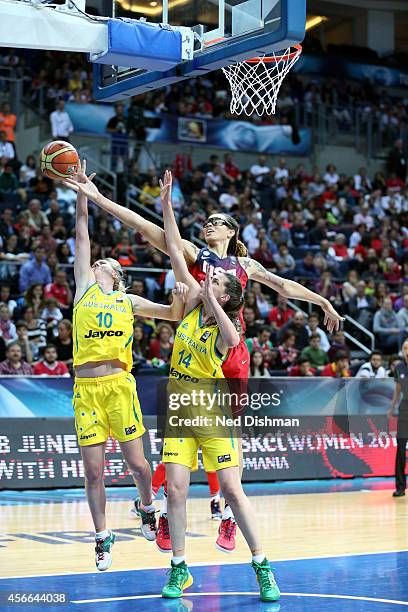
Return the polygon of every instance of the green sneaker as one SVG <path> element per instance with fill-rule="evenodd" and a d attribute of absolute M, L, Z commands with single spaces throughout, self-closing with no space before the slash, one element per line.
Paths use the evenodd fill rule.
<path fill-rule="evenodd" d="M 189 587 L 193 584 L 193 578 L 191 575 L 185 562 L 184 561 L 176 565 L 171 562 L 171 568 L 169 571 L 169 579 L 162 591 L 162 597 L 167 598 L 177 598 L 183 596 L 183 590 Z"/>
<path fill-rule="evenodd" d="M 266 558 L 260 563 L 252 562 L 252 566 L 256 574 L 260 589 L 260 597 L 262 601 L 277 601 L 280 597 L 280 591 L 275 581 L 274 576 L 271 570 L 268 560 Z"/>
<path fill-rule="evenodd" d="M 109 535 L 104 539 L 97 538 L 95 541 L 95 558 L 96 566 L 99 571 L 104 571 L 110 568 L 112 561 L 111 549 L 115 541 L 115 534 L 111 531 Z"/>

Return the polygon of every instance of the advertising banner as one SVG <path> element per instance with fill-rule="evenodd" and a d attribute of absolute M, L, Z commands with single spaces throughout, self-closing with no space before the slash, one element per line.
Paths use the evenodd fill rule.
<path fill-rule="evenodd" d="M 248 379 L 253 402 L 257 393 L 269 393 L 269 405 L 276 415 L 294 416 L 301 415 L 355 415 L 374 414 L 385 415 L 389 407 L 395 383 L 392 378 L 380 379 L 338 379 L 314 377 L 310 378 L 283 378 L 273 377 L 269 379 Z M 8 377 L 0 377 L 0 417 L 26 418 L 31 417 L 45 417 L 49 418 L 62 417 L 70 418 L 73 416 L 72 399 L 73 379 L 57 377 Z M 143 415 L 155 415 L 160 412 L 160 387 L 167 384 L 167 378 L 155 375 L 154 369 L 150 375 L 137 376 L 137 390 Z M 262 415 L 265 406 L 261 405 L 259 409 Z"/>
<path fill-rule="evenodd" d="M 382 87 L 408 87 L 408 71 L 407 71 L 380 65 L 349 61 L 341 58 L 342 57 L 302 55 L 292 70 L 294 73 L 307 74 L 316 74 L 323 77 L 329 76 L 330 77 L 345 78 Z"/>
<path fill-rule="evenodd" d="M 243 481 L 306 479 L 363 476 L 389 476 L 393 474 L 396 444 L 396 419 L 389 421 L 383 416 L 327 417 L 320 416 L 301 418 L 301 427 L 295 429 L 283 426 L 271 433 L 263 427 L 249 427 L 242 437 L 244 464 Z M 24 418 L 24 419 L 0 419 L 0 489 L 51 488 L 83 486 L 84 475 L 82 462 L 75 432 L 73 419 Z M 128 472 L 117 442 L 110 439 L 107 446 L 105 466 L 105 485 L 132 485 L 133 481 Z M 146 457 L 154 470 L 161 458 L 162 440 L 157 434 L 157 417 L 148 416 L 143 419 L 147 430 L 143 438 Z M 192 474 L 191 482 L 206 482 L 205 473 L 200 469 Z M 199 468 L 203 467 L 199 453 Z"/>
<path fill-rule="evenodd" d="M 388 476 L 393 474 L 395 456 L 397 421 L 386 417 L 395 384 L 392 379 L 273 378 L 238 381 L 239 393 L 234 397 L 236 381 L 224 381 L 222 386 L 211 379 L 205 387 L 195 379 L 183 380 L 173 371 L 170 380 L 155 376 L 138 377 L 137 384 L 146 430 L 144 438 L 146 456 L 154 469 L 160 460 L 168 413 L 172 414 L 172 426 L 179 427 L 177 434 L 188 438 L 191 422 L 181 422 L 184 413 L 178 409 L 180 401 L 191 411 L 190 417 L 207 419 L 213 416 L 225 419 L 216 437 L 241 437 L 244 462 L 244 481 L 365 476 Z M 0 488 L 31 488 L 83 486 L 83 468 L 75 431 L 71 400 L 72 380 L 64 378 L 39 378 L 5 377 L 0 380 L 0 457 Z M 116 441 L 109 440 L 106 456 L 106 483 L 113 485 L 132 483 Z M 192 474 L 192 482 L 205 480 L 203 470 Z M 193 434 L 201 424 L 193 422 Z M 190 389 L 189 402 L 185 403 L 185 395 Z M 198 393 L 198 405 L 192 402 Z"/>
<path fill-rule="evenodd" d="M 226 149 L 233 151 L 247 151 L 274 154 L 283 154 L 305 156 L 311 151 L 311 131 L 307 129 L 299 129 L 299 144 L 292 143 L 292 130 L 291 126 L 271 125 L 257 125 L 248 121 L 226 120 L 175 117 L 168 115 L 162 115 L 160 127 L 148 129 L 147 142 L 184 142 L 193 143 Z"/>
<path fill-rule="evenodd" d="M 295 145 L 292 141 L 292 130 L 291 126 L 269 125 L 257 125 L 248 121 L 205 119 L 197 117 L 175 117 L 171 115 L 154 115 L 150 111 L 144 116 L 151 116 L 160 121 L 160 127 L 154 128 L 146 128 L 147 142 L 178 143 L 187 143 L 212 146 L 235 151 L 244 151 L 261 152 L 274 154 L 307 155 L 311 148 L 311 132 L 307 129 L 299 130 L 299 143 Z M 106 126 L 109 120 L 114 114 L 112 105 L 81 104 L 67 103 L 66 109 L 73 123 L 75 131 L 90 134 L 106 134 Z"/>
<path fill-rule="evenodd" d="M 0 377 L 0 428 L 2 417 L 24 418 L 31 417 L 45 417 L 54 418 L 58 417 L 73 418 L 72 400 L 73 379 L 69 378 L 31 376 L 33 377 L 8 377 Z M 137 381 L 137 389 L 139 398 L 142 405 L 144 414 L 156 414 L 157 388 L 160 377 L 156 376 L 138 376 Z"/>

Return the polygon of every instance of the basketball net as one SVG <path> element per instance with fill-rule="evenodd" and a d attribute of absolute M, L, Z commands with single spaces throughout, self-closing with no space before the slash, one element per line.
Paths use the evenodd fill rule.
<path fill-rule="evenodd" d="M 285 52 L 249 59 L 226 67 L 222 69 L 230 84 L 232 96 L 230 106 L 231 113 L 240 114 L 245 113 L 248 117 L 254 113 L 259 115 L 275 113 L 277 99 L 282 82 L 301 55 L 302 49 L 301 45 L 294 45 L 293 50 L 290 46 Z"/>

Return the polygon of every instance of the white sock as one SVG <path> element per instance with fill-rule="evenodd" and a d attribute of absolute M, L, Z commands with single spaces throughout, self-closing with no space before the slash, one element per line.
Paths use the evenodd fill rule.
<path fill-rule="evenodd" d="M 95 532 L 95 538 L 98 539 L 103 539 L 107 538 L 110 534 L 111 533 L 109 529 L 106 529 L 100 532 Z"/>
<path fill-rule="evenodd" d="M 265 555 L 263 554 L 259 554 L 261 555 L 253 555 L 252 560 L 255 562 L 259 564 L 263 562 L 265 558 Z"/>
<path fill-rule="evenodd" d="M 174 565 L 178 565 L 183 562 L 185 561 L 186 557 L 184 556 L 173 556 L 172 558 L 172 562 Z"/>
<path fill-rule="evenodd" d="M 226 505 L 223 512 L 222 519 L 223 520 L 225 520 L 230 519 L 235 520 L 234 517 L 231 507 L 228 505 Z"/>
<path fill-rule="evenodd" d="M 220 500 L 220 495 L 219 491 L 216 495 L 212 496 L 211 497 L 211 501 L 219 502 Z"/>
<path fill-rule="evenodd" d="M 165 492 L 163 496 L 161 511 L 160 510 L 160 514 L 161 516 L 165 514 L 167 514 L 167 496 Z"/>
<path fill-rule="evenodd" d="M 148 513 L 155 512 L 156 509 L 154 504 L 152 503 L 149 505 L 144 505 L 142 502 L 141 504 L 141 509 Z"/>

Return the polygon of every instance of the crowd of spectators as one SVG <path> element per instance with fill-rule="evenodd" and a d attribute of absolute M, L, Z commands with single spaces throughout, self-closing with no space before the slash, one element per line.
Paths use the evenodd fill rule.
<path fill-rule="evenodd" d="M 251 256 L 270 270 L 288 279 L 295 279 L 330 300 L 339 312 L 349 315 L 375 336 L 377 347 L 388 356 L 398 353 L 408 333 L 408 190 L 406 184 L 406 162 L 401 142 L 397 140 L 389 155 L 387 171 L 370 176 L 363 167 L 352 176 L 342 175 L 331 163 L 324 169 L 307 170 L 302 164 L 290 169 L 283 157 L 273 164 L 263 154 L 248 168 L 239 168 L 229 152 L 221 157 L 213 155 L 200 167 L 193 167 L 191 160 L 177 155 L 174 164 L 174 205 L 183 237 L 190 239 L 192 228 L 198 228 L 210 213 L 221 210 L 236 217 L 242 229 L 241 235 Z M 22 164 L 18 159 L 12 140 L 7 140 L 14 155 L 1 157 L 0 194 L 0 373 L 65 373 L 64 366 L 72 371 L 71 321 L 73 285 L 72 266 L 75 250 L 74 214 L 76 194 L 58 181 L 53 182 L 41 175 L 36 158 L 30 155 Z M 355 346 L 346 342 L 343 331 L 328 338 L 315 312 L 306 320 L 302 313 L 288 308 L 284 299 L 254 282 L 246 294 L 244 314 L 251 357 L 251 372 L 278 372 L 301 376 L 319 375 L 340 376 L 354 374 L 359 364 L 350 352 Z M 146 244 L 142 236 L 111 220 L 91 203 L 89 224 L 93 258 L 113 256 L 129 271 L 130 292 L 153 299 L 166 300 L 174 282 L 171 272 L 149 273 L 149 268 L 164 269 L 169 266 L 166 258 Z M 144 319 L 136 319 L 134 354 L 136 368 L 166 367 L 170 357 L 174 330 L 170 324 Z M 157 171 L 152 167 L 146 175 L 141 173 L 133 161 L 124 179 L 127 186 L 146 208 L 160 213 L 160 194 Z M 353 329 L 353 335 L 367 345 L 367 337 Z M 11 184 L 4 183 L 4 176 L 13 178 Z M 5 105 L 2 113 L 7 116 L 10 109 Z"/>
<path fill-rule="evenodd" d="M 273 163 L 263 154 L 247 168 L 237 166 L 230 152 L 222 156 L 212 155 L 206 163 L 194 168 L 189 156 L 175 155 L 173 201 L 183 237 L 189 239 L 211 212 L 222 210 L 238 219 L 249 255 L 274 272 L 288 279 L 295 279 L 330 300 L 338 311 L 348 315 L 375 336 L 376 345 L 388 358 L 398 352 L 408 332 L 408 212 L 407 162 L 402 141 L 396 138 L 389 154 L 386 170 L 371 175 L 362 167 L 351 176 L 342 175 L 332 164 L 308 171 L 303 164 L 289 168 L 284 157 Z M 3 102 L 0 117 L 0 372 L 34 369 L 35 373 L 72 369 L 71 323 L 73 283 L 72 266 L 75 250 L 74 214 L 76 194 L 58 181 L 53 182 L 42 175 L 35 156 L 20 160 L 13 140 L 17 120 L 8 102 Z M 247 293 L 244 311 L 253 372 L 283 372 L 295 375 L 349 375 L 359 368 L 351 353 L 356 346 L 346 342 L 343 331 L 328 338 L 314 312 L 306 320 L 303 315 L 288 308 L 284 299 L 255 283 Z M 53 138 L 69 139 L 74 128 L 64 107 L 65 102 L 92 102 L 90 65 L 79 54 L 2 50 L 0 65 L 21 76 L 32 75 L 29 91 L 33 105 L 42 94 L 45 111 L 49 113 Z M 349 122 L 348 109 L 358 107 L 364 115 L 373 113 L 391 141 L 406 121 L 406 101 L 391 99 L 387 92 L 329 78 L 315 83 L 291 74 L 285 82 L 278 103 L 278 121 L 289 120 L 300 101 L 311 114 L 320 102 L 342 109 L 335 118 L 346 126 Z M 144 111 L 208 117 L 229 117 L 227 86 L 219 72 L 133 98 L 128 108 L 118 105 L 106 131 L 144 139 Z M 164 269 L 169 264 L 164 256 L 147 245 L 141 235 L 119 225 L 90 203 L 90 234 L 92 238 L 92 258 L 113 256 L 126 268 L 139 268 L 128 273 L 130 291 L 151 299 L 166 300 L 174 281 L 171 272 L 149 273 L 149 268 Z M 166 367 L 171 353 L 173 326 L 146 319 L 136 320 L 134 350 L 136 368 Z M 117 179 L 149 211 L 161 212 L 157 169 L 141 173 L 136 162 L 131 160 Z M 367 345 L 367 335 L 352 328 L 354 337 Z M 363 370 L 373 372 L 373 365 Z"/>
<path fill-rule="evenodd" d="M 348 129 L 352 124 L 354 115 L 357 111 L 362 122 L 371 121 L 376 132 L 380 132 L 384 145 L 389 146 L 407 125 L 407 112 L 408 102 L 406 98 L 393 96 L 383 87 L 367 83 L 358 83 L 345 79 L 310 76 L 290 73 L 286 79 L 279 95 L 276 115 L 259 118 L 256 114 L 251 119 L 256 121 L 293 124 L 300 108 L 303 109 L 302 121 L 308 124 L 322 104 L 330 107 L 332 115 L 343 129 Z M 12 49 L 3 49 L 0 59 L 0 77 L 2 66 L 12 71 L 13 76 L 27 76 L 25 87 L 32 104 L 48 115 L 53 114 L 53 135 L 65 136 L 65 130 L 58 134 L 62 126 L 58 123 L 59 116 L 54 114 L 59 101 L 83 104 L 92 102 L 92 65 L 84 54 L 43 51 L 36 52 Z M 130 105 L 124 116 L 124 120 L 115 131 L 120 130 L 140 140 L 144 139 L 145 132 L 140 119 L 146 110 L 156 114 L 169 113 L 173 115 L 234 119 L 229 110 L 230 91 L 222 71 L 214 71 L 203 76 L 181 82 L 165 89 L 149 92 L 132 98 Z"/>

